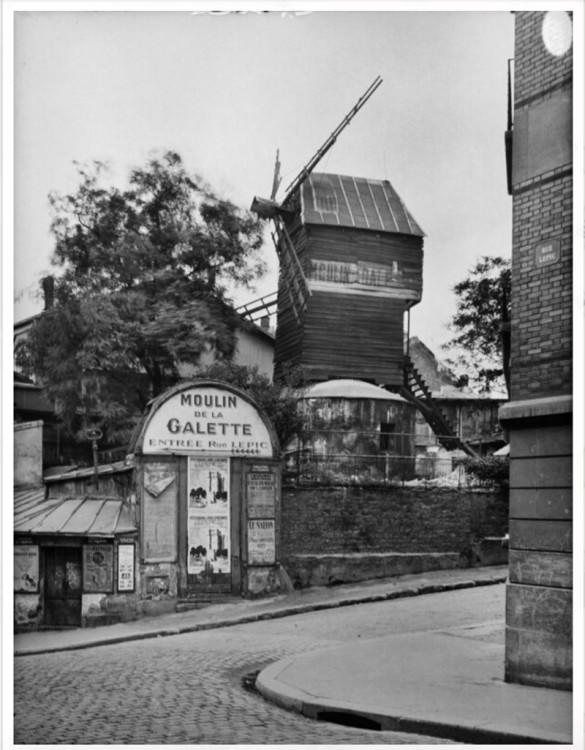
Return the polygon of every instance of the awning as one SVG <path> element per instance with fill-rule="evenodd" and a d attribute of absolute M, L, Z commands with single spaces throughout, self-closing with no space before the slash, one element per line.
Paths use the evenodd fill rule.
<path fill-rule="evenodd" d="M 127 504 L 122 498 L 103 498 L 79 497 L 44 499 L 44 489 L 37 493 L 36 499 L 29 496 L 26 500 L 20 493 L 15 493 L 14 528 L 15 533 L 22 534 L 109 537 L 119 534 L 125 534 L 138 531 Z"/>

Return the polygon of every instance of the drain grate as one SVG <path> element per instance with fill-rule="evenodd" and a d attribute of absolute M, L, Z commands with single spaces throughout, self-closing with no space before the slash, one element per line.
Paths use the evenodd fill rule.
<path fill-rule="evenodd" d="M 381 724 L 374 720 L 365 716 L 348 712 L 330 711 L 317 712 L 316 719 L 320 721 L 324 721 L 354 728 L 377 731 L 381 731 Z"/>
<path fill-rule="evenodd" d="M 247 692 L 257 693 L 256 680 L 261 670 L 258 670 L 247 674 L 243 677 L 241 681 L 242 685 Z"/>

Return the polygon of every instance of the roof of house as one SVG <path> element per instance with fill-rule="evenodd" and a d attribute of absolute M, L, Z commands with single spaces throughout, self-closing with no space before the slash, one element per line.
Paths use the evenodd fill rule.
<path fill-rule="evenodd" d="M 130 511 L 125 501 L 120 498 L 78 497 L 45 499 L 44 488 L 32 490 L 16 490 L 14 497 L 14 533 L 37 534 L 49 535 L 54 534 L 76 536 L 99 536 L 110 537 L 116 534 L 132 533 L 138 529 L 131 516 Z"/>
<path fill-rule="evenodd" d="M 14 503 L 14 518 L 32 514 L 37 511 L 35 509 L 45 501 L 46 490 L 44 485 L 35 485 L 37 486 L 15 487 L 13 499 Z M 54 500 L 51 504 L 55 504 L 58 500 Z M 49 504 L 51 501 L 47 501 Z"/>
<path fill-rule="evenodd" d="M 301 207 L 303 221 L 307 224 L 322 224 L 349 227 L 424 237 L 423 231 L 389 181 L 368 179 L 334 174 L 312 173 L 301 185 Z"/>
<path fill-rule="evenodd" d="M 43 476 L 44 482 L 52 482 L 69 481 L 75 479 L 87 479 L 95 474 L 95 468 L 90 466 L 85 467 L 69 466 L 58 466 L 46 471 Z M 105 464 L 100 464 L 97 468 L 97 472 L 99 476 L 105 476 L 109 475 L 129 472 L 133 470 L 133 462 L 129 457 L 128 460 L 121 461 Z"/>
<path fill-rule="evenodd" d="M 370 399 L 390 401 L 406 401 L 401 396 L 390 392 L 378 386 L 362 381 L 354 379 L 336 379 L 314 384 L 303 391 L 302 398 L 306 399 L 319 398 L 362 399 Z"/>

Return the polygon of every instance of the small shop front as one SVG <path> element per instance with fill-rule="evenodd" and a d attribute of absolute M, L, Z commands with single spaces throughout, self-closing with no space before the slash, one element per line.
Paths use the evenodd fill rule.
<path fill-rule="evenodd" d="M 136 587 L 136 565 L 137 529 L 126 502 L 119 498 L 66 497 L 43 501 L 22 510 L 15 519 L 14 570 L 15 626 L 17 631 L 45 628 L 70 628 L 108 624 L 135 618 L 137 614 Z"/>
<path fill-rule="evenodd" d="M 241 390 L 217 381 L 193 381 L 171 389 L 153 402 L 133 447 L 137 497 L 140 508 L 140 595 L 144 612 L 156 612 L 176 606 L 233 596 L 258 596 L 280 590 L 279 539 L 281 477 L 278 441 L 270 422 L 253 401 Z"/>

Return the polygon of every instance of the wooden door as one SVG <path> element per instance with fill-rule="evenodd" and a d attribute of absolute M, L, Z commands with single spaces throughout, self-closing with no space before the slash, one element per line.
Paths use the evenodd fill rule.
<path fill-rule="evenodd" d="M 82 557 L 80 548 L 66 547 L 57 547 L 53 548 L 45 548 L 45 625 L 55 627 L 79 627 L 81 623 L 82 567 Z"/>

